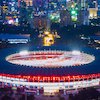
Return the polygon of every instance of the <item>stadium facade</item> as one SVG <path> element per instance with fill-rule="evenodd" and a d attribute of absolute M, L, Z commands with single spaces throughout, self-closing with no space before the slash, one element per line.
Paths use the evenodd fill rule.
<path fill-rule="evenodd" d="M 35 47 L 26 47 L 27 46 L 19 48 L 20 47 L 4 49 L 0 50 L 0 54 L 2 59 L 0 59 L 0 81 L 4 83 L 5 84 L 10 84 L 13 86 L 22 86 L 31 87 L 31 86 L 37 90 L 42 88 L 44 92 L 43 91 L 44 94 L 60 92 L 58 91 L 62 90 L 66 95 L 66 91 L 70 90 L 83 88 L 90 87 L 99 86 L 100 84 L 100 71 L 99 69 L 100 63 L 98 63 L 99 61 L 99 51 L 94 49 L 88 48 L 82 49 L 84 48 L 80 48 L 81 52 L 72 51 L 72 50 L 68 48 L 54 47 L 48 48 L 50 47 L 43 47 L 39 48 Z M 84 53 L 86 57 L 87 56 L 85 60 L 83 55 Z M 28 52 L 24 51 L 22 51 L 26 49 L 27 48 Z M 64 62 L 65 60 L 65 64 L 60 62 Z M 64 55 L 61 54 L 64 53 Z M 18 62 L 15 61 L 19 60 L 18 61 Z M 40 93 L 39 90 L 38 93 Z M 31 60 L 31 64 L 30 62 Z"/>

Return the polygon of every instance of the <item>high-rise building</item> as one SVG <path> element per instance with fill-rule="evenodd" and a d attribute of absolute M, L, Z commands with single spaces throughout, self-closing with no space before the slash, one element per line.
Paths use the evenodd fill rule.
<path fill-rule="evenodd" d="M 8 8 L 9 12 L 10 12 L 13 13 L 11 12 L 16 13 L 18 10 L 18 0 L 8 0 Z"/>
<path fill-rule="evenodd" d="M 97 0 L 89 0 L 88 3 L 89 8 L 98 8 L 97 4 Z"/>
<path fill-rule="evenodd" d="M 8 0 L 3 0 L 2 3 L 2 12 L 6 14 L 7 12 L 8 14 Z"/>
<path fill-rule="evenodd" d="M 98 2 L 98 17 L 100 17 L 100 0 L 96 1 Z"/>
<path fill-rule="evenodd" d="M 70 12 L 67 10 L 62 10 L 60 13 L 60 17 L 61 21 L 60 22 L 62 26 L 72 25 L 70 24 L 72 24 Z"/>
<path fill-rule="evenodd" d="M 0 20 L 2 20 L 4 22 L 6 19 L 7 14 L 8 16 L 8 0 L 0 0 L 0 17 L 1 15 Z"/>
<path fill-rule="evenodd" d="M 61 5 L 66 6 L 67 2 L 71 0 L 57 0 L 57 3 L 58 1 Z"/>
<path fill-rule="evenodd" d="M 89 23 L 89 17 L 88 19 L 89 14 L 88 10 L 80 10 L 78 16 L 78 25 L 88 25 Z"/>
<path fill-rule="evenodd" d="M 90 8 L 88 9 L 89 13 L 89 19 L 97 18 L 97 15 L 98 9 L 94 8 Z"/>
<path fill-rule="evenodd" d="M 84 24 L 84 25 L 88 24 L 89 20 L 88 22 L 88 14 L 89 16 L 88 12 L 87 8 L 88 10 L 88 4 L 87 0 L 75 0 L 75 3 L 78 5 L 76 6 L 77 12 L 77 18 L 76 23 L 77 25 L 81 25 Z"/>
<path fill-rule="evenodd" d="M 2 20 L 2 9 L 1 0 L 0 3 L 0 23 Z"/>
<path fill-rule="evenodd" d="M 33 0 L 25 0 L 27 6 L 33 6 Z"/>
<path fill-rule="evenodd" d="M 33 6 L 33 1 L 35 0 L 18 0 L 18 6 L 20 6 L 20 2 L 22 1 L 26 2 L 26 5 L 29 6 Z"/>

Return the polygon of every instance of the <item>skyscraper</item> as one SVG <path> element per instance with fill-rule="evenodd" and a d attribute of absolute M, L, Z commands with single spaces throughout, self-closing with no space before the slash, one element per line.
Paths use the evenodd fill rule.
<path fill-rule="evenodd" d="M 9 12 L 12 12 L 10 13 L 14 12 L 14 13 L 18 11 L 18 0 L 9 0 L 8 3 Z"/>
<path fill-rule="evenodd" d="M 20 7 L 20 2 L 22 1 L 26 2 L 26 5 L 29 6 L 33 6 L 33 0 L 18 0 L 18 4 Z"/>
<path fill-rule="evenodd" d="M 100 17 L 100 0 L 98 0 L 98 17 Z"/>
<path fill-rule="evenodd" d="M 25 0 L 27 6 L 33 6 L 33 0 Z"/>
<path fill-rule="evenodd" d="M 0 22 L 2 19 L 2 9 L 1 0 L 0 3 Z"/>

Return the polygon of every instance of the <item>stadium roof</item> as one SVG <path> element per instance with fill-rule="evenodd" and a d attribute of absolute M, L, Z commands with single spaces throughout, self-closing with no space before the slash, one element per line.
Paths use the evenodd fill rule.
<path fill-rule="evenodd" d="M 67 67 L 57 68 L 38 68 L 34 67 L 36 68 L 31 67 L 18 65 L 12 64 L 6 61 L 5 58 L 9 55 L 19 52 L 22 50 L 25 50 L 26 49 L 30 51 L 35 50 L 35 51 L 38 50 L 36 51 L 43 50 L 68 50 L 66 51 L 72 50 L 67 47 L 37 47 L 39 48 L 31 46 L 29 47 L 25 46 L 23 47 L 18 47 L 5 49 L 1 49 L 0 52 L 0 73 L 11 74 L 15 74 L 19 75 L 17 74 L 26 75 L 31 75 L 40 76 L 38 75 L 45 76 L 55 76 L 70 75 L 76 75 L 91 74 L 100 73 L 100 51 L 98 50 L 97 50 L 90 48 L 80 48 L 80 51 L 82 51 L 88 54 L 94 55 L 95 57 L 95 61 L 92 62 L 92 63 L 84 65 L 78 66 Z"/>

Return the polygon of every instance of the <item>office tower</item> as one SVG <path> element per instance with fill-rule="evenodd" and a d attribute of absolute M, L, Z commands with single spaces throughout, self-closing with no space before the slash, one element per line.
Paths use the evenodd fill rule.
<path fill-rule="evenodd" d="M 61 21 L 60 22 L 62 26 L 72 25 L 70 24 L 72 24 L 70 12 L 67 10 L 62 10 L 60 13 L 60 17 Z"/>
<path fill-rule="evenodd" d="M 25 0 L 27 6 L 33 6 L 33 0 Z"/>
<path fill-rule="evenodd" d="M 1 0 L 0 3 L 0 22 L 2 22 L 2 9 Z"/>
<path fill-rule="evenodd" d="M 18 10 L 18 0 L 8 0 L 8 9 L 10 13 L 16 13 Z"/>
<path fill-rule="evenodd" d="M 97 12 L 99 19 L 100 17 L 100 0 L 97 0 L 98 6 L 98 14 Z"/>
<path fill-rule="evenodd" d="M 88 4 L 88 0 L 77 0 L 78 6 L 79 7 L 78 20 L 79 23 L 77 24 L 82 25 L 88 25 L 89 23 L 89 17 Z"/>
<path fill-rule="evenodd" d="M 20 3 L 23 1 L 26 3 L 26 6 L 33 6 L 33 2 L 34 0 L 18 0 L 18 6 L 20 6 Z"/>
<path fill-rule="evenodd" d="M 1 15 L 0 20 L 2 20 L 2 22 L 5 22 L 6 21 L 6 17 L 8 14 L 8 0 L 0 0 L 0 17 Z"/>

